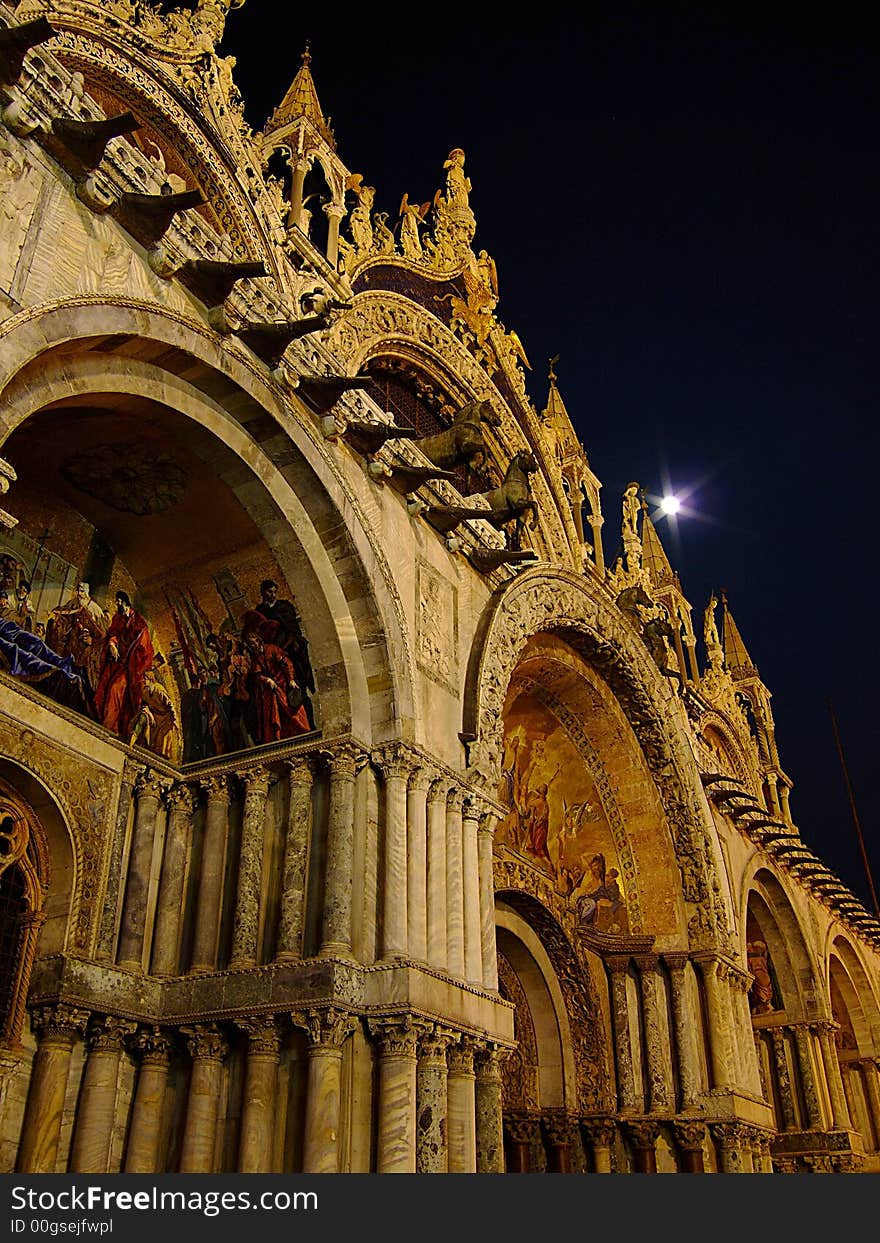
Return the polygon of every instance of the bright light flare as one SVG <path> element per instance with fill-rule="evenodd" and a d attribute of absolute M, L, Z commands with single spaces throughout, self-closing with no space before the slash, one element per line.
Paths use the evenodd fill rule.
<path fill-rule="evenodd" d="M 681 509 L 681 501 L 674 495 L 665 495 L 661 501 L 661 509 L 664 514 L 669 515 L 677 515 Z"/>

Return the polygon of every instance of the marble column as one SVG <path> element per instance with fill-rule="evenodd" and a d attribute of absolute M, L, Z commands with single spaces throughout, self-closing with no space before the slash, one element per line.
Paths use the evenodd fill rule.
<path fill-rule="evenodd" d="M 459 1043 L 450 1047 L 447 1054 L 448 1068 L 448 1107 L 449 1173 L 476 1173 L 476 1133 L 474 1041 L 464 1036 Z"/>
<path fill-rule="evenodd" d="M 853 1082 L 853 1073 L 854 1069 L 849 1062 L 842 1062 L 840 1066 L 841 1077 L 846 1105 L 852 1129 L 860 1132 L 858 1107 Z"/>
<path fill-rule="evenodd" d="M 357 1027 L 357 1020 L 347 1012 L 333 1007 L 292 1012 L 291 1018 L 295 1025 L 305 1029 L 309 1038 L 303 1170 L 306 1174 L 337 1173 L 339 1165 L 339 1145 L 342 1053 L 345 1042 Z"/>
<path fill-rule="evenodd" d="M 670 1089 L 666 1074 L 664 1028 L 661 1019 L 662 982 L 658 974 L 658 958 L 654 955 L 641 955 L 635 959 L 639 973 L 649 1092 L 649 1110 L 652 1114 L 669 1112 L 671 1105 Z"/>
<path fill-rule="evenodd" d="M 480 888 L 478 838 L 479 813 L 473 800 L 466 799 L 463 805 L 462 822 L 462 859 L 464 926 L 465 978 L 471 983 L 482 984 L 483 974 L 482 941 L 482 924 L 480 904 Z"/>
<path fill-rule="evenodd" d="M 126 1038 L 135 1032 L 137 1024 L 109 1016 L 92 1021 L 87 1032 L 87 1056 L 81 1085 L 69 1163 L 70 1171 L 78 1173 L 107 1173 L 114 1120 L 119 1069 Z"/>
<path fill-rule="evenodd" d="M 31 1023 L 37 1039 L 37 1048 L 33 1060 L 15 1172 L 26 1173 L 54 1173 L 55 1169 L 73 1044 L 76 1037 L 84 1032 L 89 1016 L 88 1011 L 63 1004 L 36 1007 L 31 1013 Z"/>
<path fill-rule="evenodd" d="M 229 964 L 230 969 L 242 969 L 256 966 L 259 954 L 258 942 L 262 883 L 262 861 L 264 850 L 266 803 L 270 780 L 268 770 L 257 768 L 238 775 L 244 780 L 245 790 L 242 830 L 239 858 L 231 960 Z"/>
<path fill-rule="evenodd" d="M 14 976 L 9 993 L 10 1002 L 6 1020 L 0 1033 L 0 1048 L 14 1049 L 20 1046 L 20 1038 L 25 1019 L 28 988 L 41 930 L 48 916 L 44 910 L 27 910 L 18 918 L 18 946 L 16 952 L 16 964 Z"/>
<path fill-rule="evenodd" d="M 227 777 L 211 777 L 201 781 L 201 786 L 207 796 L 207 802 L 199 883 L 197 897 L 191 971 L 197 973 L 210 972 L 216 969 L 228 830 L 229 787 Z"/>
<path fill-rule="evenodd" d="M 117 961 L 121 968 L 134 971 L 141 970 L 154 840 L 161 796 L 166 784 L 156 772 L 148 771 L 138 777 L 136 784 L 137 799 L 136 812 L 128 863 L 128 873 L 123 904 Z"/>
<path fill-rule="evenodd" d="M 482 980 L 484 987 L 496 992 L 498 987 L 493 864 L 493 850 L 494 834 L 498 818 L 494 813 L 484 813 L 480 819 L 478 834 L 480 925 Z"/>
<path fill-rule="evenodd" d="M 370 1024 L 370 1029 L 379 1047 L 377 1167 L 378 1173 L 410 1173 L 416 1171 L 416 1100 L 418 1027 L 407 1017 L 401 1019 L 381 1020 Z M 450 1161 L 452 1156 L 452 1133 L 450 1125 Z M 451 1087 L 449 1100 L 450 1120 L 452 1108 Z"/>
<path fill-rule="evenodd" d="M 776 1082 L 782 1115 L 782 1129 L 788 1131 L 797 1130 L 798 1126 L 784 1037 L 784 1030 L 780 1027 L 769 1028 L 773 1054 Z"/>
<path fill-rule="evenodd" d="M 721 1150 L 721 1172 L 725 1174 L 754 1173 L 749 1138 L 749 1128 L 739 1123 L 713 1124 L 710 1129 Z"/>
<path fill-rule="evenodd" d="M 189 1088 L 180 1164 L 180 1173 L 214 1173 L 214 1156 L 216 1141 L 219 1103 L 224 1060 L 229 1046 L 214 1023 L 197 1026 L 181 1028 L 193 1060 Z"/>
<path fill-rule="evenodd" d="M 275 1016 L 263 1015 L 236 1021 L 239 1028 L 247 1034 L 248 1041 L 238 1168 L 240 1173 L 273 1173 L 273 1147 L 280 1041 L 279 1031 Z"/>
<path fill-rule="evenodd" d="M 285 832 L 281 898 L 276 959 L 282 961 L 302 958 L 308 859 L 312 828 L 312 801 L 313 769 L 309 757 L 299 756 L 289 762 L 289 801 Z"/>
<path fill-rule="evenodd" d="M 539 1138 L 540 1132 L 539 1118 L 535 1115 L 524 1111 L 505 1112 L 504 1123 L 511 1151 L 510 1173 L 532 1173 L 532 1148 Z"/>
<path fill-rule="evenodd" d="M 300 225 L 303 204 L 303 191 L 304 183 L 309 167 L 308 161 L 291 161 L 290 165 L 292 177 L 291 188 L 290 210 L 288 218 L 288 223 L 290 227 Z"/>
<path fill-rule="evenodd" d="M 447 961 L 449 973 L 456 978 L 463 979 L 465 972 L 464 922 L 464 899 L 462 865 L 462 810 L 464 795 L 460 790 L 453 790 L 448 793 L 446 812 L 446 877 L 447 911 L 446 925 L 447 931 Z"/>
<path fill-rule="evenodd" d="M 731 1088 L 731 1071 L 725 1025 L 725 1013 L 722 1002 L 721 989 L 726 987 L 726 975 L 723 965 L 715 955 L 701 956 L 694 960 L 698 962 L 704 983 L 708 1015 L 710 1063 L 714 1088 L 726 1091 Z"/>
<path fill-rule="evenodd" d="M 723 1018 L 722 1030 L 726 1043 L 730 1078 L 729 1083 L 732 1088 L 747 1087 L 745 1071 L 741 1062 L 741 1051 L 739 1046 L 737 1017 L 735 1012 L 733 991 L 735 987 L 735 970 L 729 962 L 718 960 L 718 990 Z"/>
<path fill-rule="evenodd" d="M 822 1112 L 817 1087 L 812 1054 L 812 1035 L 808 1024 L 797 1024 L 792 1026 L 797 1052 L 800 1079 L 807 1113 L 807 1128 L 821 1130 L 823 1125 Z"/>
<path fill-rule="evenodd" d="M 328 203 L 323 209 L 328 219 L 328 233 L 326 257 L 331 267 L 336 269 L 338 258 L 340 219 L 346 214 L 344 206 L 338 204 Z"/>
<path fill-rule="evenodd" d="M 590 1143 L 592 1150 L 594 1172 L 598 1174 L 610 1174 L 612 1170 L 612 1155 L 616 1129 L 614 1121 L 610 1119 L 588 1119 L 582 1123 L 582 1131 Z"/>
<path fill-rule="evenodd" d="M 127 1139 L 124 1166 L 125 1173 L 162 1173 L 159 1147 L 170 1058 L 174 1042 L 169 1034 L 154 1026 L 140 1031 L 133 1042 L 134 1050 L 141 1056 Z"/>
<path fill-rule="evenodd" d="M 159 976 L 177 975 L 179 968 L 179 940 L 185 900 L 185 882 L 192 832 L 193 795 L 186 784 L 176 784 L 167 794 L 169 812 L 160 880 L 153 940 L 151 974 Z"/>
<path fill-rule="evenodd" d="M 447 1068 L 446 1053 L 453 1036 L 449 1033 L 436 1027 L 419 1037 L 416 1088 L 417 1102 L 416 1149 L 416 1171 L 422 1174 L 446 1173 L 448 1161 L 447 1118 Z"/>
<path fill-rule="evenodd" d="M 130 760 L 126 760 L 123 771 L 114 825 L 107 879 L 96 950 L 96 960 L 110 962 L 113 958 L 113 948 L 115 939 L 123 856 L 129 818 L 135 794 L 135 786 L 138 775 L 145 771 L 144 766 L 134 765 Z"/>
<path fill-rule="evenodd" d="M 676 1121 L 673 1126 L 676 1144 L 680 1155 L 681 1173 L 692 1174 L 702 1174 L 704 1170 L 704 1143 L 706 1136 L 706 1127 L 704 1123 L 697 1121 Z"/>
<path fill-rule="evenodd" d="M 444 970 L 447 966 L 447 894 L 446 827 L 448 779 L 436 779 L 429 788 L 427 803 L 427 956 L 429 965 Z"/>
<path fill-rule="evenodd" d="M 352 957 L 352 921 L 355 785 L 358 772 L 364 757 L 361 748 L 351 741 L 346 741 L 324 754 L 328 760 L 330 774 L 327 831 L 327 848 L 322 929 L 320 955 L 326 957 Z"/>
<path fill-rule="evenodd" d="M 656 1142 L 659 1135 L 659 1128 L 656 1123 L 646 1120 L 632 1120 L 624 1124 L 631 1144 L 633 1157 L 633 1172 L 644 1174 L 653 1174 L 657 1173 L 656 1158 Z"/>
<path fill-rule="evenodd" d="M 408 956 L 419 962 L 427 962 L 427 793 L 431 780 L 430 771 L 420 767 L 410 774 L 407 791 L 407 933 Z"/>
<path fill-rule="evenodd" d="M 623 1113 L 633 1113 L 641 1108 L 636 1089 L 630 1034 L 626 978 L 630 960 L 626 955 L 609 955 L 605 960 L 611 979 L 611 999 L 615 1044 L 615 1059 L 619 1110 Z"/>
<path fill-rule="evenodd" d="M 874 1151 L 880 1150 L 880 1072 L 877 1058 L 868 1057 L 861 1060 L 862 1071 L 864 1079 L 868 1109 L 874 1134 Z"/>
<path fill-rule="evenodd" d="M 834 1130 L 850 1129 L 850 1121 L 844 1095 L 839 1063 L 832 1035 L 837 1029 L 837 1025 L 829 1021 L 816 1024 L 831 1104 Z"/>
<path fill-rule="evenodd" d="M 476 1168 L 478 1173 L 504 1173 L 503 1121 L 502 1114 L 502 1063 L 509 1053 L 508 1049 L 490 1043 L 487 1047 L 478 1049 L 475 1055 Z"/>
<path fill-rule="evenodd" d="M 386 961 L 407 957 L 407 785 L 414 766 L 408 750 L 400 744 L 391 744 L 375 754 L 374 761 L 383 775 L 385 786 L 385 822 L 383 867 L 383 917 L 382 956 Z"/>
<path fill-rule="evenodd" d="M 670 953 L 663 956 L 670 974 L 673 1023 L 681 1097 L 681 1108 L 688 1109 L 699 1100 L 701 1079 L 697 1048 L 697 1036 L 703 1030 L 698 1015 L 692 1014 L 686 985 L 687 953 Z"/>
<path fill-rule="evenodd" d="M 730 983 L 736 1029 L 736 1037 L 743 1077 L 743 1087 L 757 1097 L 761 1097 L 763 1092 L 748 997 L 752 975 L 732 967 L 730 974 Z"/>

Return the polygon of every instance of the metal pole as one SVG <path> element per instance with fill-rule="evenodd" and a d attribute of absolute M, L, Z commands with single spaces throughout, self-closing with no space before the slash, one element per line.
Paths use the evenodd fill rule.
<path fill-rule="evenodd" d="M 829 697 L 826 702 L 830 714 L 834 734 L 854 823 L 875 913 L 880 919 L 880 909 L 858 814 L 846 763 L 838 726 L 831 700 Z"/>

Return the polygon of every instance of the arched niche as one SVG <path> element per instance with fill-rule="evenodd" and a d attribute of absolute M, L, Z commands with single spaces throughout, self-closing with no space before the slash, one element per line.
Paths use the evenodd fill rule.
<path fill-rule="evenodd" d="M 14 450 L 15 429 L 42 410 L 97 408 L 147 418 L 164 409 L 176 417 L 175 429 L 189 451 L 211 444 L 203 460 L 215 459 L 240 505 L 247 510 L 295 591 L 301 613 L 315 619 L 308 629 L 316 680 L 323 680 L 321 722 L 325 733 L 353 732 L 367 741 L 388 736 L 393 729 L 414 730 L 410 653 L 404 631 L 403 610 L 382 551 L 358 505 L 314 436 L 294 420 L 274 389 L 245 358 L 218 349 L 216 339 L 165 316 L 115 304 L 101 306 L 90 300 L 45 312 L 37 332 L 32 321 L 3 325 L 4 345 L 18 365 L 4 391 L 5 453 Z M 387 654 L 388 611 L 397 660 Z M 370 690 L 368 678 L 383 685 Z"/>
<path fill-rule="evenodd" d="M 835 1039 L 841 1060 L 853 1060 L 859 1057 L 876 1056 L 880 1043 L 880 1007 L 869 977 L 853 945 L 844 936 L 836 935 L 832 943 L 828 958 L 828 990 L 832 1017 L 839 1026 Z"/>
<path fill-rule="evenodd" d="M 759 869 L 749 880 L 745 889 L 742 909 L 743 947 L 745 964 L 756 978 L 749 993 L 753 1017 L 777 1015 L 790 1023 L 815 1019 L 818 1015 L 816 974 L 802 928 L 788 896 L 777 878 L 766 869 Z"/>

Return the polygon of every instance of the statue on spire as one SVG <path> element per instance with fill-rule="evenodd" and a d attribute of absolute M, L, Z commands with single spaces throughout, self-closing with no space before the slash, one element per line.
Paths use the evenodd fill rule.
<path fill-rule="evenodd" d="M 718 599 L 713 591 L 704 613 L 704 642 L 706 649 L 709 666 L 714 669 L 719 670 L 723 668 L 723 651 L 715 617 L 715 613 L 718 603 Z"/>
<path fill-rule="evenodd" d="M 622 497 L 622 540 L 627 570 L 631 573 L 637 573 L 641 566 L 642 547 L 638 529 L 638 517 L 643 506 L 641 496 L 641 485 L 635 481 L 628 484 Z"/>

